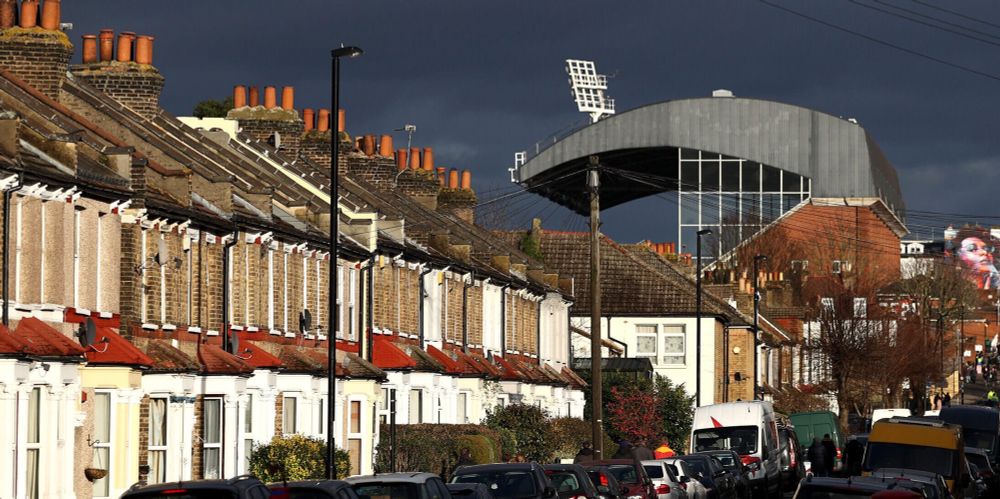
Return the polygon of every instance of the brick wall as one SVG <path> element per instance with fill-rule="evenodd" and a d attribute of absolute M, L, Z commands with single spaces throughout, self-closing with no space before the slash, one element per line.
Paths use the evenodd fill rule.
<path fill-rule="evenodd" d="M 192 301 L 192 308 L 191 325 L 195 325 L 203 328 L 206 326 L 204 319 L 205 308 L 202 299 L 204 295 L 203 288 L 204 262 L 203 258 L 204 254 L 203 249 L 202 237 L 200 234 L 198 239 L 191 241 L 190 247 L 192 267 L 192 287 L 191 291 Z"/>
<path fill-rule="evenodd" d="M 299 145 L 299 155 L 304 157 L 326 169 L 330 169 L 330 132 L 322 133 L 314 130 L 303 135 L 300 140 Z"/>
<path fill-rule="evenodd" d="M 538 330 L 539 324 L 538 320 L 539 302 L 528 302 L 526 307 L 526 348 L 525 352 L 538 355 Z"/>
<path fill-rule="evenodd" d="M 143 291 L 140 277 L 135 270 L 136 266 L 140 264 L 140 245 L 141 229 L 138 225 L 134 224 L 123 224 L 121 229 L 120 286 L 120 310 L 122 326 L 140 323 L 140 298 Z M 127 333 L 128 329 L 123 327 L 123 331 Z"/>
<path fill-rule="evenodd" d="M 149 420 L 150 398 L 148 395 L 144 395 L 140 402 L 139 413 L 139 431 L 138 454 L 139 466 L 149 465 L 148 454 L 149 430 Z M 138 479 L 142 481 L 147 479 L 148 475 L 140 472 Z"/>
<path fill-rule="evenodd" d="M 472 224 L 475 218 L 475 207 L 477 203 L 477 198 L 475 194 L 472 190 L 451 189 L 441 189 L 437 197 L 437 210 L 442 213 L 448 214 Z"/>
<path fill-rule="evenodd" d="M 199 443 L 203 440 L 204 434 L 204 420 L 203 416 L 204 402 L 204 395 L 196 395 L 194 407 L 194 437 L 192 447 L 191 466 L 192 474 L 192 478 L 196 480 L 203 478 L 203 471 L 202 460 L 203 456 L 202 447 Z"/>
<path fill-rule="evenodd" d="M 284 330 L 285 312 L 284 299 L 285 273 L 284 269 L 285 261 L 288 255 L 283 251 L 279 245 L 273 252 L 273 266 L 272 270 L 274 286 L 272 291 L 272 295 L 274 306 L 274 325 L 275 329 Z"/>
<path fill-rule="evenodd" d="M 138 113 L 148 118 L 155 116 L 159 110 L 158 100 L 164 84 L 164 77 L 154 67 L 146 65 L 140 65 L 133 62 L 119 62 L 116 61 L 74 66 L 72 71 L 76 77 L 86 81 L 109 96 Z"/>
<path fill-rule="evenodd" d="M 73 47 L 66 35 L 58 31 L 48 31 L 40 29 L 24 30 L 16 28 L 6 30 L 0 38 L 0 65 L 50 97 L 57 98 L 73 52 Z"/>
<path fill-rule="evenodd" d="M 728 368 L 729 380 L 729 401 L 744 400 L 753 400 L 753 357 L 754 347 L 753 336 L 749 329 L 730 328 L 728 334 L 729 338 L 728 351 L 729 364 Z M 716 358 L 721 360 L 724 347 L 721 337 L 717 339 Z M 741 376 L 741 381 L 736 381 L 734 375 L 738 372 Z M 724 372 L 723 367 L 717 364 L 717 372 Z M 739 354 L 733 352 L 735 348 L 739 348 Z M 718 393 L 722 393 L 721 386 Z"/>
<path fill-rule="evenodd" d="M 161 267 L 154 262 L 158 251 L 158 242 L 160 238 L 160 232 L 156 229 L 147 229 L 143 231 L 145 239 L 145 249 L 140 264 L 146 267 L 142 276 L 143 282 L 143 293 L 146 299 L 145 313 L 147 322 L 160 323 L 161 319 L 160 311 L 161 307 Z"/>
<path fill-rule="evenodd" d="M 222 327 L 222 301 L 223 283 L 222 252 L 224 246 L 217 237 L 216 243 L 205 242 L 202 248 L 203 274 L 202 279 L 203 327 L 210 329 L 217 330 Z"/>
<path fill-rule="evenodd" d="M 283 393 L 279 392 L 275 397 L 274 429 L 276 435 L 281 435 L 283 432 L 283 401 L 284 397 Z"/>
<path fill-rule="evenodd" d="M 258 139 L 274 145 L 273 137 L 275 132 L 279 133 L 280 141 L 279 151 L 292 159 L 299 155 L 304 126 L 303 121 L 297 118 L 286 120 L 244 119 L 239 120 L 239 125 L 244 133 Z M 325 156 L 329 159 L 329 151 Z"/>
<path fill-rule="evenodd" d="M 468 289 L 468 335 L 470 344 L 483 345 L 483 286 L 475 286 Z"/>

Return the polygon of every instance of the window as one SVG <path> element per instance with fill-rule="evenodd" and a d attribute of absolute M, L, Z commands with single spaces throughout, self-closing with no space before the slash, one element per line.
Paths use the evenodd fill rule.
<path fill-rule="evenodd" d="M 355 333 L 354 313 L 355 309 L 356 289 L 356 269 L 352 267 L 349 270 L 349 285 L 348 310 L 346 315 L 348 334 L 348 339 L 352 340 L 356 340 Z"/>
<path fill-rule="evenodd" d="M 26 484 L 27 490 L 26 494 L 29 499 L 37 499 L 39 496 L 39 481 L 40 447 L 40 416 L 41 388 L 35 386 L 29 394 L 28 407 L 27 463 L 26 478 Z M 95 484 L 95 495 L 97 489 Z M 107 495 L 106 490 L 103 495 Z"/>
<path fill-rule="evenodd" d="M 663 351 L 661 363 L 665 365 L 684 365 L 686 360 L 685 341 L 685 329 L 683 325 L 663 325 Z"/>
<path fill-rule="evenodd" d="M 322 436 L 325 422 L 324 408 L 326 404 L 324 399 L 318 397 L 317 402 L 317 434 Z"/>
<path fill-rule="evenodd" d="M 857 297 L 853 299 L 854 316 L 857 318 L 865 318 L 867 314 L 867 302 L 866 298 L 862 297 Z"/>
<path fill-rule="evenodd" d="M 468 422 L 467 415 L 467 404 L 468 394 L 464 392 L 458 394 L 457 399 L 456 406 L 456 419 L 455 423 L 460 424 L 464 424 Z"/>
<path fill-rule="evenodd" d="M 221 412 L 222 404 L 221 398 L 204 398 L 203 404 L 202 447 L 202 474 L 204 479 L 221 479 L 222 461 L 222 416 Z"/>
<path fill-rule="evenodd" d="M 247 399 L 244 408 L 243 420 L 244 440 L 244 470 L 249 472 L 249 461 L 250 455 L 253 449 L 254 441 L 252 437 L 253 427 L 253 394 L 247 394 Z"/>
<path fill-rule="evenodd" d="M 831 312 L 834 310 L 834 302 L 832 297 L 823 297 L 819 300 L 824 311 Z"/>
<path fill-rule="evenodd" d="M 411 424 L 422 423 L 423 407 L 423 391 L 416 389 L 411 389 L 409 393 L 409 412 L 408 423 Z"/>
<path fill-rule="evenodd" d="M 269 329 L 275 329 L 275 305 L 274 292 L 275 286 L 274 279 L 275 275 L 274 262 L 274 250 L 269 248 L 268 253 L 267 266 L 268 264 L 268 279 L 267 283 L 268 287 L 267 295 L 268 319 L 268 325 Z"/>
<path fill-rule="evenodd" d="M 657 364 L 657 325 L 636 325 L 636 352 L 635 356 L 639 358 L 647 358 L 651 361 L 653 365 Z"/>
<path fill-rule="evenodd" d="M 350 458 L 351 474 L 355 475 L 360 474 L 362 443 L 362 426 L 361 422 L 362 418 L 362 402 L 358 400 L 353 400 L 349 402 L 348 423 L 349 421 L 347 446 Z"/>
<path fill-rule="evenodd" d="M 93 496 L 98 497 L 107 497 L 109 493 L 109 485 L 111 477 L 110 460 L 111 439 L 112 435 L 111 427 L 112 423 L 111 394 L 107 392 L 97 392 L 94 396 L 94 408 L 93 459 L 91 467 L 104 469 L 110 472 L 105 477 L 93 482 Z"/>
<path fill-rule="evenodd" d="M 396 390 L 393 388 L 382 388 L 382 396 L 379 405 L 378 417 L 380 424 L 389 424 L 391 416 L 392 404 L 392 400 L 396 394 Z"/>
<path fill-rule="evenodd" d="M 832 273 L 837 274 L 841 273 L 842 266 L 842 262 L 835 259 L 832 263 Z"/>
<path fill-rule="evenodd" d="M 791 260 L 791 267 L 793 272 L 799 272 L 804 271 L 808 269 L 808 260 Z"/>
<path fill-rule="evenodd" d="M 151 398 L 149 404 L 148 431 L 149 438 L 148 445 L 148 463 L 150 471 L 147 479 L 149 483 L 162 483 L 166 481 L 167 419 L 167 398 Z"/>
<path fill-rule="evenodd" d="M 292 396 L 285 396 L 283 402 L 283 409 L 282 430 L 285 435 L 296 433 L 297 429 L 296 425 L 297 403 L 297 398 Z"/>
<path fill-rule="evenodd" d="M 73 217 L 74 217 L 73 248 L 73 280 L 74 284 L 73 299 L 73 307 L 80 307 L 80 290 L 82 286 L 80 278 L 80 260 L 81 214 L 79 210 L 74 210 Z"/>

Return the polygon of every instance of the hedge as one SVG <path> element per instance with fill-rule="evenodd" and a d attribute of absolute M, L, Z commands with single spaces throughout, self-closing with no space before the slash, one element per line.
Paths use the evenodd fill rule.
<path fill-rule="evenodd" d="M 501 447 L 501 435 L 486 426 L 473 425 L 419 424 L 396 426 L 396 448 L 395 471 L 420 471 L 436 473 L 447 479 L 455 467 L 460 452 L 463 447 L 468 447 L 476 463 L 498 462 L 502 460 Z M 389 425 L 382 425 L 380 429 L 380 439 L 377 447 L 376 472 L 383 473 L 392 471 L 390 451 L 391 440 Z"/>

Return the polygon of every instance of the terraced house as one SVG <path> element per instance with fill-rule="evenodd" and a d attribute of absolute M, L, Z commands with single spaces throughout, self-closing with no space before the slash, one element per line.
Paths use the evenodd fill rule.
<path fill-rule="evenodd" d="M 58 2 L 7 1 L 0 1 L 0 181 L 2 192 L 2 326 L 0 333 L 0 416 L 8 422 L 1 431 L 0 497 L 116 497 L 132 483 L 233 476 L 246 472 L 252 446 L 279 434 L 326 435 L 327 375 L 332 368 L 337 379 L 335 441 L 350 452 L 353 473 L 371 473 L 382 420 L 400 422 L 478 423 L 489 406 L 515 402 L 536 403 L 556 415 L 581 415 L 583 382 L 569 371 L 569 312 L 572 283 L 474 224 L 475 197 L 469 176 L 434 168 L 432 152 L 393 151 L 390 137 L 363 136 L 356 143 L 329 111 L 296 110 L 292 87 L 273 88 L 235 86 L 235 107 L 225 119 L 176 118 L 159 107 L 159 94 L 166 80 L 153 63 L 153 37 L 109 30 L 82 36 L 80 55 L 60 28 Z M 337 199 L 339 259 L 330 261 L 332 164 L 342 177 Z M 334 262 L 339 276 L 337 332 L 327 331 L 329 275 Z M 329 153 L 330 139 L 344 140 L 343 155 L 334 163 Z M 331 367 L 325 354 L 330 340 L 337 340 L 338 356 Z"/>

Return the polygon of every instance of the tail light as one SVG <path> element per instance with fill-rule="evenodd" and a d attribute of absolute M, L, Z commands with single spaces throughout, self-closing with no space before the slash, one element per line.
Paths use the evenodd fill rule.
<path fill-rule="evenodd" d="M 842 457 L 841 449 L 840 448 L 836 448 L 836 459 L 840 460 Z"/>
<path fill-rule="evenodd" d="M 686 491 L 688 487 L 687 486 L 688 484 L 684 482 L 680 482 L 679 485 L 681 489 Z"/>
<path fill-rule="evenodd" d="M 656 487 L 656 494 L 661 495 L 659 494 L 667 495 L 665 494 L 670 494 L 670 488 L 668 484 L 661 484 Z"/>
<path fill-rule="evenodd" d="M 741 461 L 751 472 L 755 472 L 760 469 L 761 465 L 761 458 L 748 455 L 741 456 Z"/>
<path fill-rule="evenodd" d="M 796 453 L 794 449 L 791 449 L 793 450 L 789 452 L 790 460 L 790 466 L 794 469 L 797 465 L 797 458 Z"/>
<path fill-rule="evenodd" d="M 609 481 L 606 475 L 602 473 L 600 474 L 599 475 L 599 481 L 601 486 L 605 486 L 605 487 L 609 486 Z"/>

